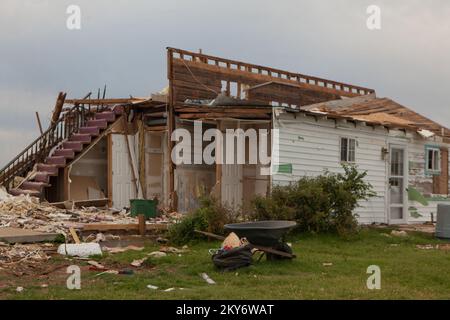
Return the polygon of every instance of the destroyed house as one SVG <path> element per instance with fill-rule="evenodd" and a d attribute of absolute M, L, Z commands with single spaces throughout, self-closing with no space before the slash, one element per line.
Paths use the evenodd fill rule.
<path fill-rule="evenodd" d="M 254 195 L 267 195 L 273 186 L 288 184 L 303 176 L 322 174 L 325 170 L 341 173 L 343 163 L 354 164 L 367 172 L 366 178 L 373 186 L 376 196 L 362 203 L 356 212 L 361 223 L 412 223 L 432 220 L 438 203 L 449 201 L 448 152 L 450 133 L 448 129 L 387 98 L 377 98 L 375 90 L 305 75 L 173 48 L 167 48 L 167 88 L 146 98 L 94 99 L 89 95 L 82 99 L 65 99 L 64 93 L 58 96 L 51 127 L 0 171 L 0 182 L 13 194 L 29 194 L 54 202 L 72 201 L 121 208 L 129 206 L 129 200 L 134 198 L 157 199 L 161 206 L 185 213 L 197 207 L 200 195 L 211 194 L 228 205 L 245 211 Z M 211 132 L 222 133 L 239 129 L 245 132 L 267 132 L 265 139 L 259 134 L 252 143 L 250 135 L 244 137 L 243 162 L 216 161 L 211 163 L 202 158 L 211 141 L 217 142 L 211 155 L 222 160 L 231 154 L 228 141 L 219 141 Z M 260 153 L 258 149 L 265 148 L 268 156 L 278 159 L 277 163 L 249 163 L 249 159 Z M 191 134 L 188 139 L 191 152 L 177 153 L 177 143 L 182 140 L 178 133 Z M 189 161 L 173 161 L 172 154 Z"/>

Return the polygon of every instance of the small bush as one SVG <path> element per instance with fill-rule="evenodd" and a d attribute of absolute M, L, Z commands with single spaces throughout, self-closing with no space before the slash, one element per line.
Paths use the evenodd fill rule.
<path fill-rule="evenodd" d="M 269 197 L 256 197 L 252 202 L 253 210 L 249 218 L 253 220 L 296 220 L 298 224 L 298 229 L 304 231 L 317 232 L 336 232 L 342 236 L 357 232 L 358 224 L 354 212 L 360 200 L 366 200 L 375 195 L 370 184 L 364 181 L 367 172 L 359 172 L 355 166 L 343 165 L 344 173 L 333 174 L 328 172 L 316 177 L 304 177 L 289 186 L 276 186 Z"/>
<path fill-rule="evenodd" d="M 200 201 L 200 208 L 186 215 L 180 222 L 170 226 L 168 235 L 171 242 L 178 245 L 185 244 L 202 236 L 194 232 L 194 230 L 206 231 L 217 234 L 224 234 L 224 224 L 235 222 L 237 217 L 233 211 L 220 204 L 217 200 L 211 197 L 203 197 Z"/>

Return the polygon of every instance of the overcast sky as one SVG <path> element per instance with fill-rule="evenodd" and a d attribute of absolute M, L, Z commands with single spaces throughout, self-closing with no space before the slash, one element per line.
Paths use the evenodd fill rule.
<path fill-rule="evenodd" d="M 145 96 L 166 86 L 166 62 L 165 47 L 170 46 L 196 51 L 201 47 L 205 53 L 327 78 L 376 89 L 378 96 L 388 96 L 450 128 L 450 0 L 388 0 L 384 1 L 348 0 L 311 1 L 293 0 L 229 0 L 225 1 L 205 0 L 126 0 L 105 1 L 101 0 L 0 0 L 0 168 L 39 135 L 34 112 L 39 112 L 44 121 L 48 121 L 58 92 L 66 91 L 69 97 L 80 97 L 107 84 L 107 97 Z M 373 3 L 381 8 L 381 30 L 371 31 L 366 27 L 367 7 Z M 71 3 L 81 7 L 81 30 L 68 30 L 66 9 Z"/>

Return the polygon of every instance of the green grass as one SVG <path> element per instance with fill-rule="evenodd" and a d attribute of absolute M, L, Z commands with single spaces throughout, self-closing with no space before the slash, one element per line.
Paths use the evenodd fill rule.
<path fill-rule="evenodd" d="M 158 259 L 153 259 L 141 268 L 134 268 L 134 275 L 113 275 L 107 274 L 96 277 L 97 272 L 82 268 L 82 290 L 68 290 L 65 285 L 67 276 L 63 269 L 50 275 L 50 278 L 31 277 L 23 279 L 0 276 L 0 284 L 9 284 L 0 286 L 0 299 L 7 299 L 450 299 L 450 251 L 417 249 L 416 244 L 436 244 L 441 242 L 427 235 L 412 233 L 406 238 L 387 236 L 391 229 L 365 229 L 355 239 L 345 240 L 333 235 L 300 235 L 290 239 L 297 257 L 292 261 L 277 261 L 269 262 L 264 259 L 247 268 L 240 269 L 235 272 L 221 273 L 214 268 L 207 249 L 219 247 L 220 242 L 203 242 L 190 246 L 189 252 L 181 256 L 173 255 Z M 98 259 L 102 264 L 115 268 L 130 268 L 129 263 L 158 248 L 154 245 L 148 245 L 143 252 L 130 251 L 122 254 L 108 255 Z M 368 290 L 366 286 L 367 276 L 366 271 L 368 266 L 373 264 L 381 267 L 381 290 Z M 198 275 L 205 271 L 218 285 L 209 285 Z M 168 292 L 146 288 L 150 284 L 165 289 L 172 287 L 185 289 Z M 68 262 L 58 257 L 51 263 L 56 265 Z M 16 293 L 15 288 L 20 285 L 26 289 L 21 293 Z M 49 283 L 49 288 L 40 288 L 41 283 Z M 332 263 L 332 266 L 324 266 L 323 263 Z"/>

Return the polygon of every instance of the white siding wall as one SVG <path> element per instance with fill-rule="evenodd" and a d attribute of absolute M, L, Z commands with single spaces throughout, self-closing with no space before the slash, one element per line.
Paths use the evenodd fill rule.
<path fill-rule="evenodd" d="M 327 169 L 331 172 L 343 172 L 340 162 L 340 137 L 348 137 L 357 139 L 356 156 L 356 163 L 360 169 L 368 172 L 367 179 L 373 186 L 377 196 L 368 201 L 361 202 L 361 207 L 357 209 L 360 223 L 370 223 L 375 222 L 382 223 L 386 222 L 385 206 L 386 182 L 386 163 L 381 156 L 381 148 L 387 146 L 387 130 L 380 128 L 375 129 L 365 126 L 347 123 L 337 124 L 331 120 L 316 120 L 312 117 L 297 116 L 296 120 L 292 114 L 282 114 L 279 119 L 274 121 L 274 128 L 280 129 L 280 164 L 292 164 L 293 170 L 292 174 L 275 174 L 272 179 L 274 184 L 284 185 L 301 177 L 318 175 Z"/>

